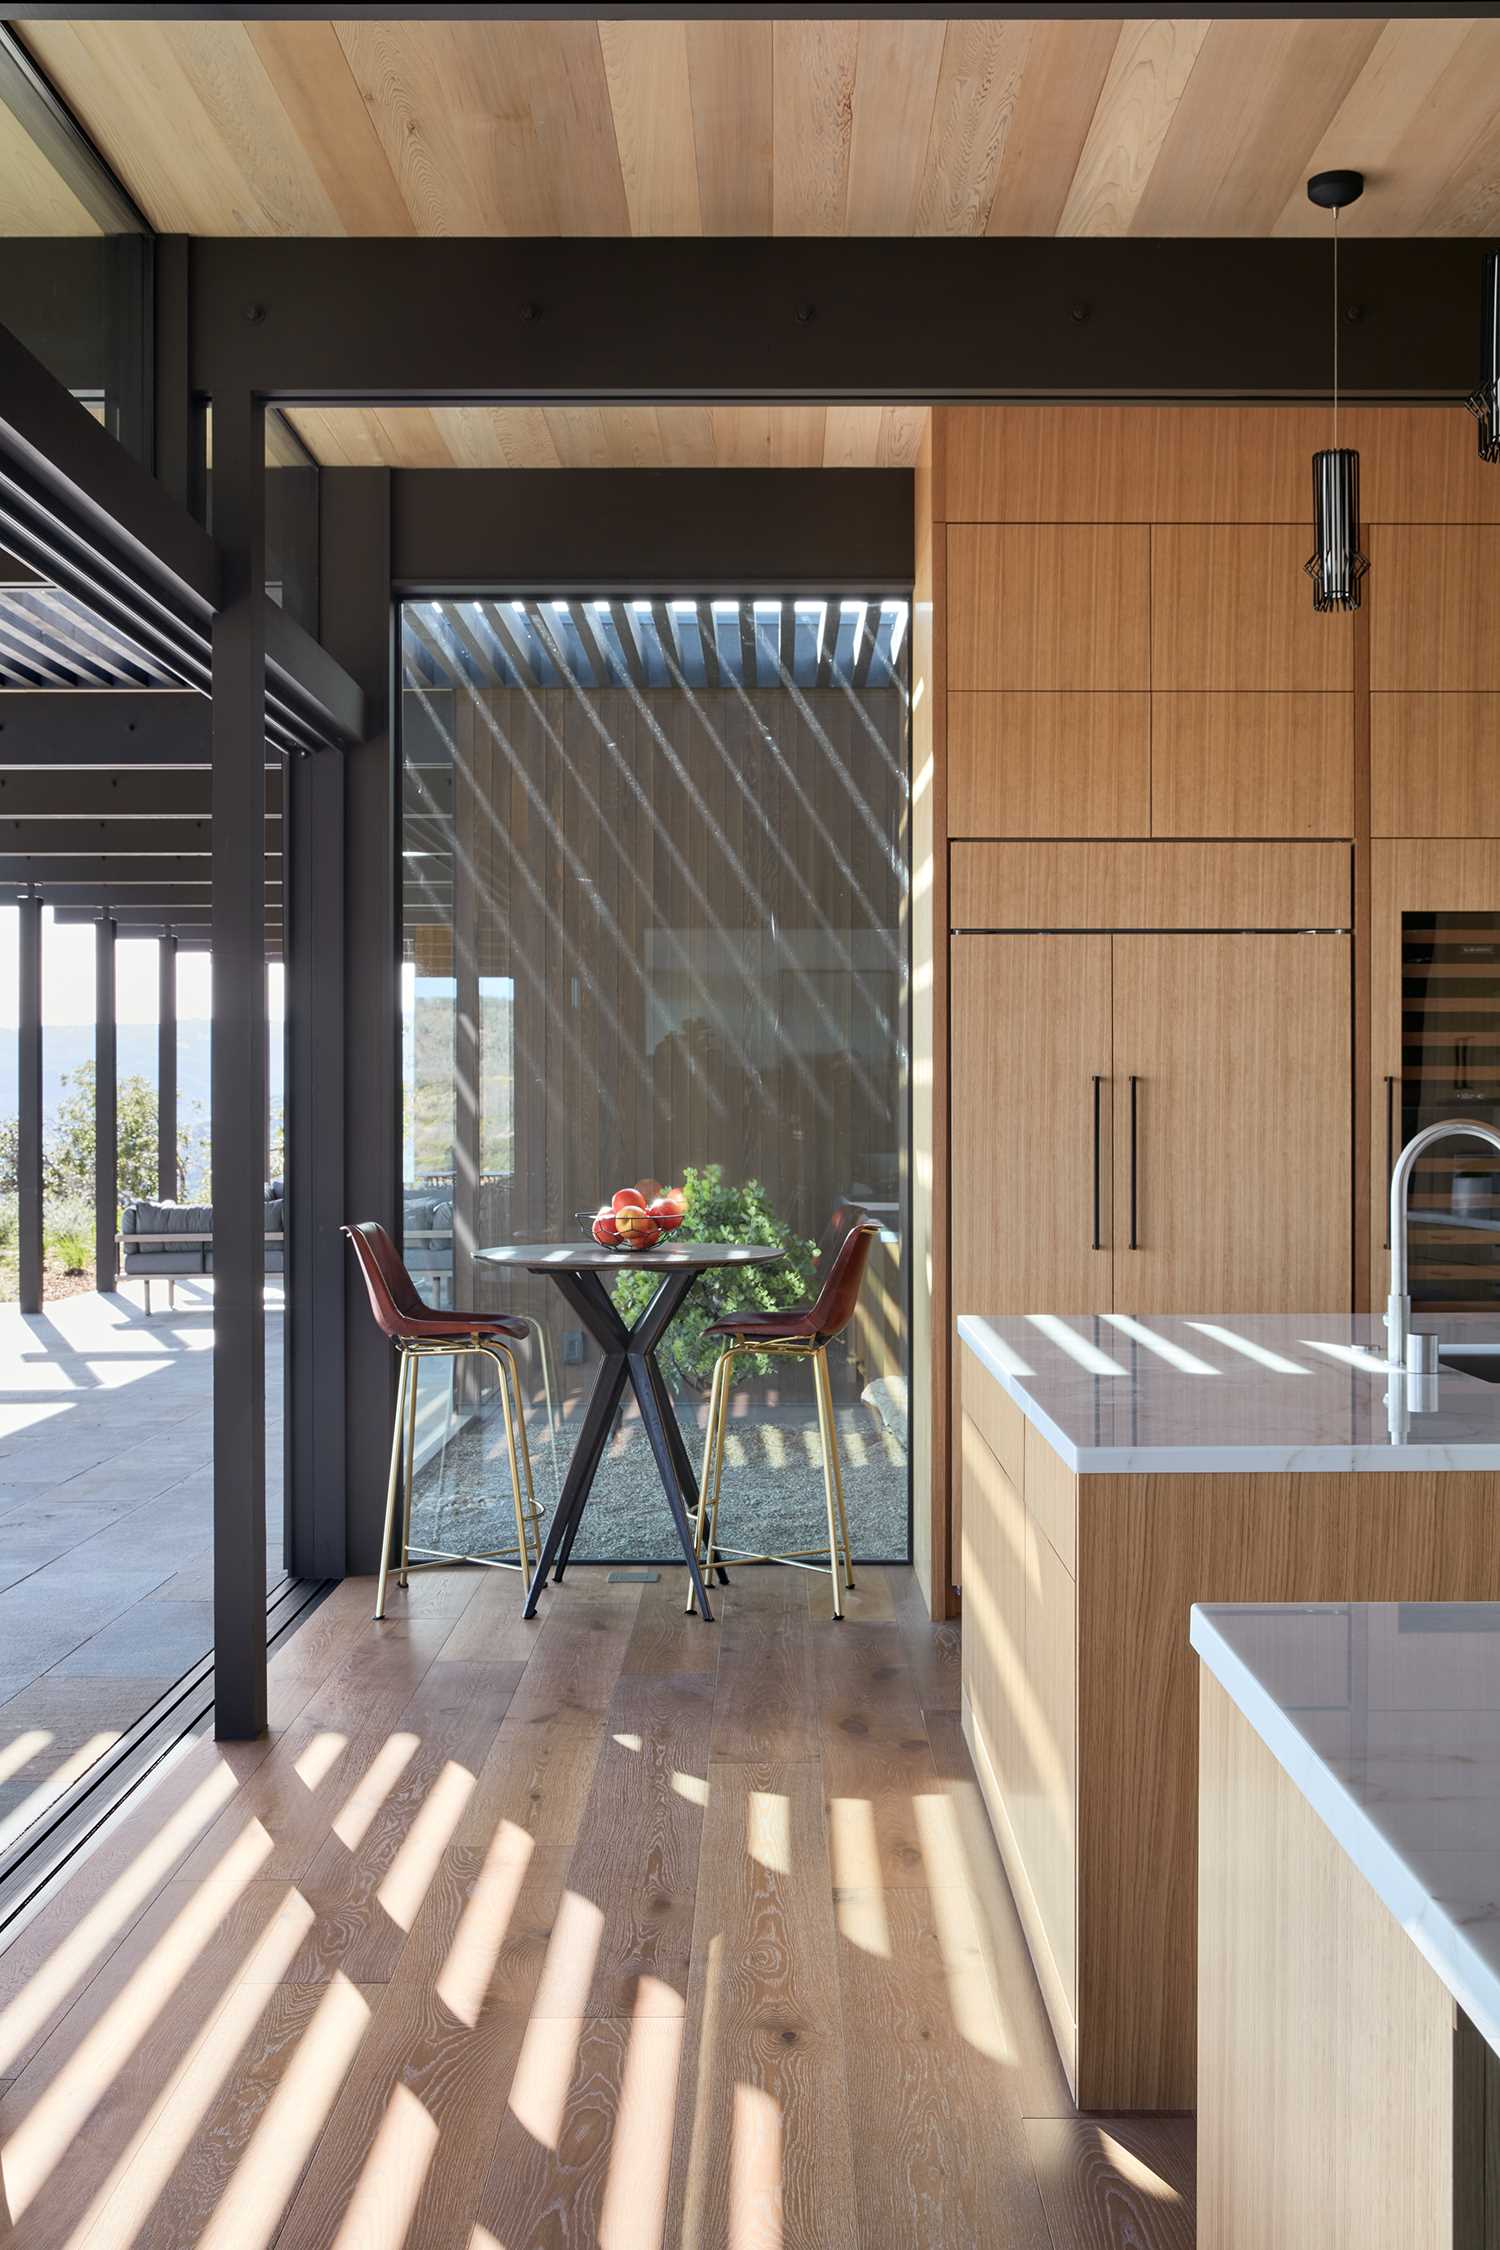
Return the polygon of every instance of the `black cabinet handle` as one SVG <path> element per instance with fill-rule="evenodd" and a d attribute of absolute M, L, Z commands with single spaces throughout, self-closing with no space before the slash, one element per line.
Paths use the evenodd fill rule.
<path fill-rule="evenodd" d="M 1093 1122 L 1092 1227 L 1091 1247 L 1097 1251 L 1104 1247 L 1101 1237 L 1101 1121 L 1103 1076 L 1096 1074 L 1092 1078 Z"/>
<path fill-rule="evenodd" d="M 1386 1160 L 1385 1193 L 1386 1227 L 1381 1247 L 1390 1249 L 1389 1226 L 1389 1188 L 1395 1160 L 1393 1119 L 1395 1078 L 1389 1075 L 1385 1077 L 1386 1129 Z"/>
<path fill-rule="evenodd" d="M 1129 1205 L 1129 1250 L 1140 1249 L 1138 1234 L 1138 1096 L 1140 1080 L 1134 1073 L 1129 1078 L 1130 1140 Z"/>

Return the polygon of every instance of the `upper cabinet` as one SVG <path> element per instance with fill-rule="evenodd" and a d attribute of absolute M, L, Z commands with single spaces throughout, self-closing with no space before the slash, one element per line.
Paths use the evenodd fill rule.
<path fill-rule="evenodd" d="M 1152 688 L 1158 690 L 1287 691 L 1351 691 L 1353 683 L 1353 619 L 1349 614 L 1316 614 L 1304 568 L 1311 535 L 1306 525 L 1193 525 L 1156 525 L 1151 535 Z"/>
<path fill-rule="evenodd" d="M 1495 631 L 1496 591 L 1500 586 L 1500 527 L 1471 524 L 1376 525 L 1368 533 L 1372 586 L 1370 609 L 1370 682 L 1372 690 L 1500 691 L 1500 635 Z"/>
<path fill-rule="evenodd" d="M 948 529 L 948 685 L 951 690 L 1143 690 L 1150 685 L 1150 536 L 1145 527 L 1129 525 L 963 525 Z"/>

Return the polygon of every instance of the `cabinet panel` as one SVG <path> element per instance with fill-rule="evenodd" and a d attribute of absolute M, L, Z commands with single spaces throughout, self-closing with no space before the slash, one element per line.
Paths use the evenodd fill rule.
<path fill-rule="evenodd" d="M 971 1350 L 964 1348 L 958 1354 L 962 1406 L 1018 1491 L 1025 1497 L 1025 1447 L 1026 1417 L 997 1380 L 984 1368 Z"/>
<path fill-rule="evenodd" d="M 998 691 L 953 693 L 948 698 L 949 832 L 954 837 L 1144 836 L 1149 832 L 1151 760 L 1149 699 L 1145 693 Z"/>
<path fill-rule="evenodd" d="M 953 1304 L 955 1314 L 1106 1310 L 1112 1305 L 1109 1207 L 1110 939 L 1103 937 L 979 936 L 956 939 L 952 950 L 952 1170 Z M 1097 1138 L 1094 1076 L 1100 1079 Z"/>
<path fill-rule="evenodd" d="M 1388 1260 L 1388 1184 L 1393 1155 L 1420 1126 L 1457 1114 L 1500 1124 L 1500 840 L 1382 841 L 1372 846 L 1371 1071 L 1370 1131 L 1372 1296 L 1382 1301 Z M 1458 1143 L 1434 1151 L 1414 1176 L 1410 1192 L 1412 1295 L 1424 1308 L 1493 1309 L 1500 1301 L 1495 1253 L 1500 1216 L 1500 1177 L 1483 1145 Z"/>
<path fill-rule="evenodd" d="M 1188 692 L 1155 693 L 1151 700 L 1151 832 L 1154 837 L 1351 837 L 1354 819 L 1353 694 Z"/>
<path fill-rule="evenodd" d="M 962 1658 L 964 1687 L 978 1718 L 1010 1818 L 1035 1795 L 1029 1775 L 1027 1737 L 1021 1721 L 1029 1701 L 1025 1678 L 1026 1554 L 1025 1508 L 1018 1490 L 987 1444 L 974 1419 L 966 1412 L 961 1419 L 961 1461 L 964 1493 L 960 1582 L 971 1615 L 982 1623 L 964 1639 Z"/>
<path fill-rule="evenodd" d="M 1022 1850 L 1040 1916 L 1069 2005 L 1077 2011 L 1077 1604 L 1074 1582 L 1035 1521 L 1027 1515 L 1026 1664 L 1029 1695 L 1031 1797 L 1023 1812 Z"/>
<path fill-rule="evenodd" d="M 1352 617 L 1347 613 L 1316 614 L 1304 565 L 1310 545 L 1310 530 L 1301 523 L 1283 525 L 1158 525 L 1151 534 L 1152 685 L 1156 690 L 1352 691 Z"/>
<path fill-rule="evenodd" d="M 1372 690 L 1500 691 L 1500 637 L 1494 630 L 1494 588 L 1500 581 L 1500 526 L 1381 525 L 1372 527 L 1367 538 L 1371 564 L 1369 597 Z"/>
<path fill-rule="evenodd" d="M 948 682 L 950 689 L 1106 690 L 1147 688 L 1149 681 L 1149 533 L 1141 526 L 956 525 L 947 532 L 948 588 Z"/>
<path fill-rule="evenodd" d="M 1078 1486 L 1079 1480 L 1029 1421 L 1025 1421 L 1025 1495 L 1027 1508 L 1070 1576 L 1076 1573 Z"/>
<path fill-rule="evenodd" d="M 1132 1312 L 1267 1312 L 1344 1306 L 1351 1292 L 1350 946 L 1346 937 L 1286 935 L 1122 936 L 1114 940 L 1116 1306 Z"/>
<path fill-rule="evenodd" d="M 1384 692 L 1371 695 L 1371 825 L 1374 836 L 1414 838 L 1500 836 L 1500 694 L 1430 691 Z"/>
<path fill-rule="evenodd" d="M 1164 841 L 1119 843 L 956 843 L 952 848 L 950 906 L 955 930 L 1344 929 L 1352 924 L 1351 857 L 1349 846 L 1331 843 L 1209 843 Z"/>

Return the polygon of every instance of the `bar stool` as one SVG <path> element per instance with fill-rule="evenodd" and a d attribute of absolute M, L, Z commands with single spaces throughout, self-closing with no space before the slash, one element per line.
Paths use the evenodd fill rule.
<path fill-rule="evenodd" d="M 826 1348 L 848 1325 L 855 1310 L 869 1254 L 880 1229 L 873 1223 L 861 1223 L 846 1234 L 817 1299 L 807 1306 L 770 1312 L 735 1315 L 711 1325 L 707 1333 L 726 1339 L 715 1366 L 695 1531 L 700 1567 L 728 1580 L 719 1556 L 738 1562 L 763 1562 L 831 1572 L 834 1619 L 843 1620 L 840 1586 L 840 1542 L 845 1585 L 852 1590 L 854 1582 Z M 826 1564 L 821 1548 L 781 1554 L 755 1553 L 719 1546 L 717 1530 L 729 1402 L 736 1356 L 753 1352 L 812 1359 L 829 1534 Z M 693 1611 L 696 1597 L 690 1588 L 685 1609 Z"/>
<path fill-rule="evenodd" d="M 532 1568 L 528 1529 L 539 1535 L 542 1512 L 535 1500 L 522 1390 L 513 1344 L 528 1335 L 528 1324 L 518 1317 L 489 1313 L 434 1310 L 422 1299 L 387 1230 L 377 1222 L 357 1222 L 342 1229 L 355 1251 L 378 1328 L 396 1344 L 400 1369 L 375 1616 L 383 1619 L 398 1501 L 402 1496 L 398 1584 L 406 1587 L 410 1571 L 457 1563 L 518 1570 L 525 1582 Z M 432 1548 L 410 1548 L 419 1363 L 425 1359 L 488 1356 L 496 1365 L 505 1424 L 518 1547 L 465 1555 Z"/>

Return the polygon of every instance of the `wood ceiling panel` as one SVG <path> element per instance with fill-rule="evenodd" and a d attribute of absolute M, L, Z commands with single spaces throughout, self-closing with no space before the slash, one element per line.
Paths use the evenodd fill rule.
<path fill-rule="evenodd" d="M 670 406 L 466 407 L 304 407 L 286 410 L 300 437 L 320 463 L 330 467 L 383 465 L 401 468 L 911 467 L 916 461 L 927 410 L 908 406 Z"/>
<path fill-rule="evenodd" d="M 94 236 L 102 230 L 42 154 L 9 110 L 0 106 L 0 235 L 25 237 Z"/>
<path fill-rule="evenodd" d="M 197 234 L 669 235 L 1315 234 L 1324 226 L 1302 193 L 1307 172 L 1338 163 L 1362 166 L 1370 187 L 1345 220 L 1350 234 L 1482 234 L 1500 227 L 1500 23 L 1471 17 L 1267 19 L 828 19 L 659 21 L 645 13 L 622 20 L 509 21 L 292 18 L 281 22 L 55 19 L 22 22 L 21 34 L 155 226 Z M 0 145 L 7 230 L 84 232 L 84 215 L 32 155 Z"/>

